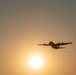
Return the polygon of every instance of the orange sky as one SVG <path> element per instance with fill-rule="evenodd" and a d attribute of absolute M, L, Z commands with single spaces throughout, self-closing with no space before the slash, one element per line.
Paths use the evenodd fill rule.
<path fill-rule="evenodd" d="M 56 1 L 44 0 L 23 0 L 7 1 L 5 0 L 4 1 L 0 1 L 0 35 L 1 42 L 0 40 L 0 53 L 1 61 L 0 66 L 1 64 L 0 71 L 1 75 L 76 75 L 76 70 L 75 72 L 76 66 L 76 45 L 75 47 L 76 39 L 75 41 L 76 37 L 76 1 L 72 0 L 63 1 L 59 0 L 60 1 L 54 0 Z M 32 70 L 32 69 L 28 67 L 27 63 L 26 63 L 29 56 L 34 54 L 38 54 L 44 58 L 45 64 L 41 69 L 36 70 Z M 47 43 L 52 40 L 52 41 L 56 43 L 57 42 L 67 42 L 71 41 L 74 43 L 71 45 L 67 45 L 66 48 L 67 49 L 55 50 L 50 47 L 45 47 L 37 46 L 38 43 Z"/>

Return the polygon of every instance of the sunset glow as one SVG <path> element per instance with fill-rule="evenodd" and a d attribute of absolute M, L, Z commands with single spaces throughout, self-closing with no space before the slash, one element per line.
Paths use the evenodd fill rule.
<path fill-rule="evenodd" d="M 76 0 L 0 0 L 0 75 L 76 75 Z M 65 45 L 63 46 L 62 43 L 72 42 L 74 43 L 70 45 Z M 59 44 L 59 42 L 61 46 L 60 47 L 65 47 L 66 48 L 55 49 L 59 47 Z M 50 46 L 48 45 L 50 41 L 52 41 L 50 45 L 52 44 L 54 45 Z M 55 44 L 55 45 L 52 43 L 53 41 Z M 39 44 L 44 44 L 42 45 L 37 45 Z M 52 48 L 53 47 L 55 48 Z"/>

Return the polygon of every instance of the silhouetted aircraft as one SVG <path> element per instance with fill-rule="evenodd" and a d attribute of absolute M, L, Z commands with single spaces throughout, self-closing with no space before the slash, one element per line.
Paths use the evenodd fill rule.
<path fill-rule="evenodd" d="M 59 49 L 64 48 L 66 47 L 61 47 L 59 46 L 65 45 L 72 44 L 72 42 L 62 43 L 64 42 L 60 43 L 61 42 L 56 43 L 56 44 L 51 41 L 47 44 L 46 43 L 42 44 L 38 44 L 38 45 L 45 46 L 50 46 L 55 49 Z"/>

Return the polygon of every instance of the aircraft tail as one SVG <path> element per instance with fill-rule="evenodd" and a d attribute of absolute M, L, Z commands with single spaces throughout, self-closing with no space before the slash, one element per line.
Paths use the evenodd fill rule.
<path fill-rule="evenodd" d="M 55 44 L 51 41 L 50 40 L 49 44 L 53 45 Z"/>

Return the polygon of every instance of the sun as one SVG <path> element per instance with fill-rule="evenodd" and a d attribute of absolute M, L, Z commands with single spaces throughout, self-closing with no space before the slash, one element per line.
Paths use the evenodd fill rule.
<path fill-rule="evenodd" d="M 35 55 L 29 58 L 29 66 L 33 68 L 39 68 L 43 65 L 43 61 L 41 57 L 37 55 Z"/>

